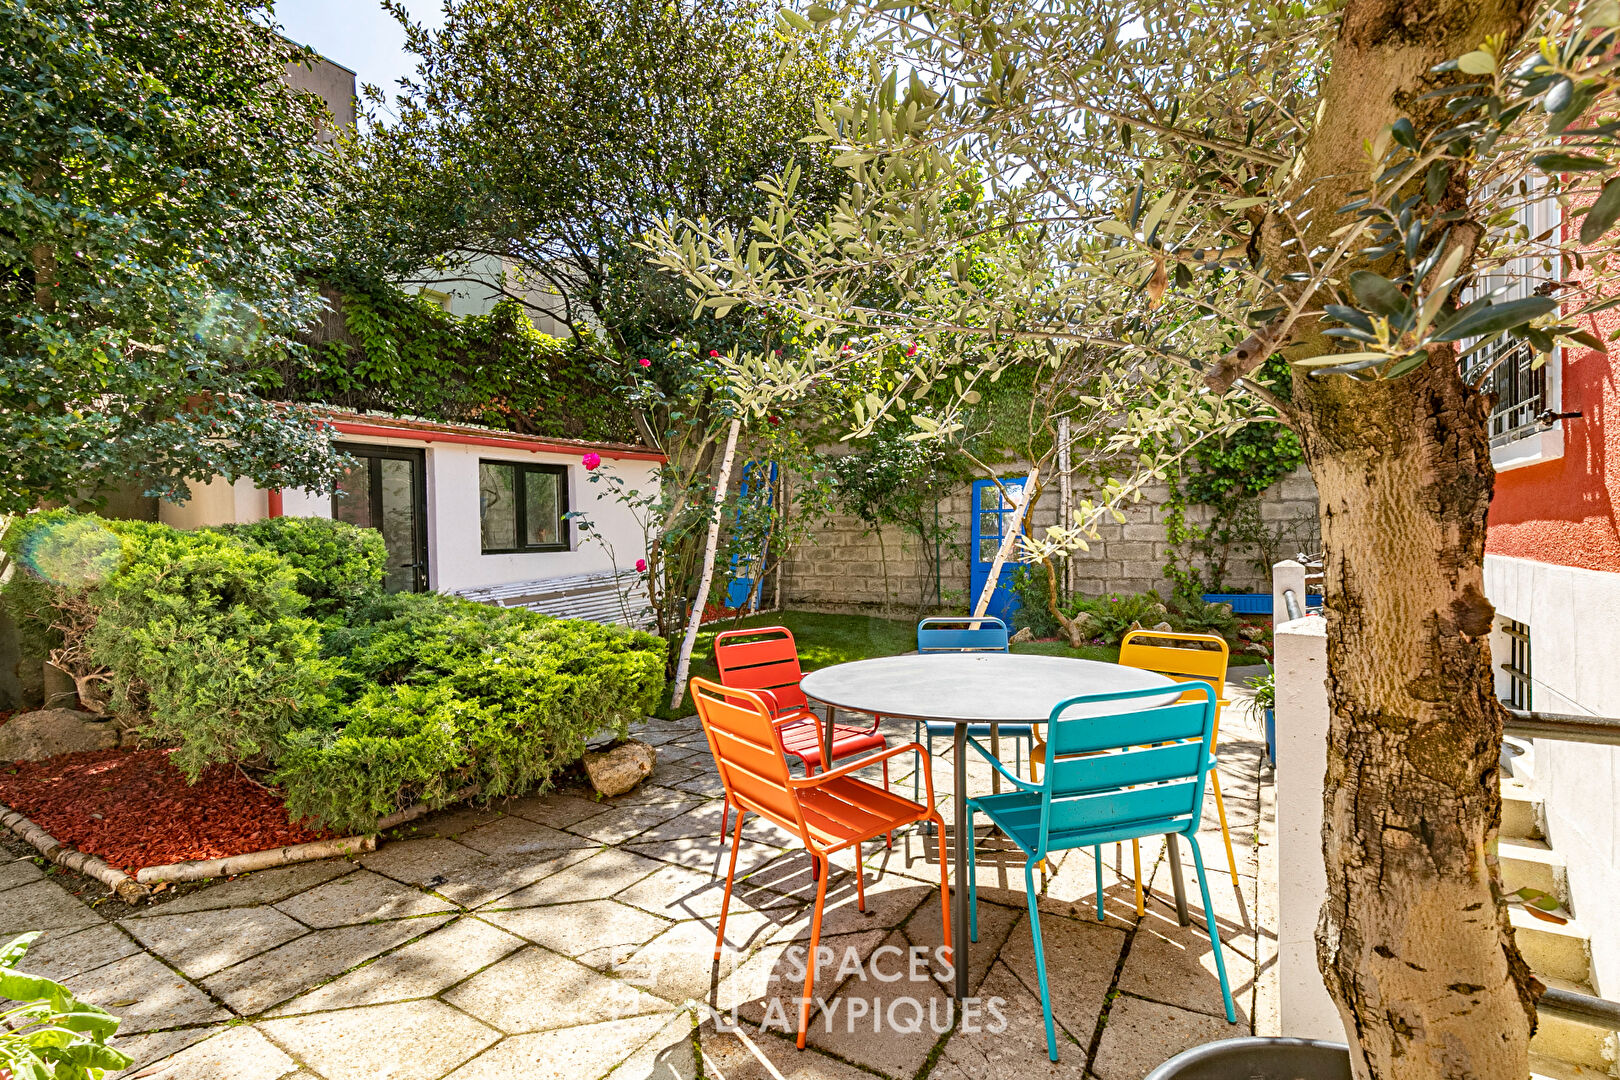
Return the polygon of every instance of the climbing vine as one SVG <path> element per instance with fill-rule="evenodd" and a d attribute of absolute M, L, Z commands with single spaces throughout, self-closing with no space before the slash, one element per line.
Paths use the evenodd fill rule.
<path fill-rule="evenodd" d="M 363 411 L 384 411 L 439 421 L 471 423 L 533 435 L 596 440 L 636 441 L 636 430 L 628 409 L 613 392 L 609 369 L 595 353 L 591 339 L 571 343 L 537 331 L 519 304 L 504 299 L 483 315 L 455 316 L 428 298 L 392 286 L 375 284 L 343 290 L 323 290 L 330 308 L 325 319 L 305 335 L 306 349 L 266 375 L 274 390 L 285 398 Z"/>
<path fill-rule="evenodd" d="M 1261 497 L 1270 487 L 1299 468 L 1304 462 L 1303 449 L 1293 432 L 1277 422 L 1257 422 L 1244 425 L 1221 437 L 1204 440 L 1189 456 L 1185 464 L 1171 480 L 1164 525 L 1171 550 L 1164 571 L 1179 599 L 1197 598 L 1207 592 L 1227 592 L 1225 580 L 1234 554 L 1248 552 L 1250 562 L 1265 572 L 1277 558 L 1282 545 L 1304 529 L 1301 522 L 1268 523 L 1261 514 Z M 1288 373 L 1284 365 L 1268 363 L 1261 375 L 1278 384 L 1286 397 Z M 1188 510 L 1195 505 L 1212 509 L 1208 522 L 1201 525 L 1188 521 Z M 1307 528 L 1314 535 L 1314 518 Z"/>

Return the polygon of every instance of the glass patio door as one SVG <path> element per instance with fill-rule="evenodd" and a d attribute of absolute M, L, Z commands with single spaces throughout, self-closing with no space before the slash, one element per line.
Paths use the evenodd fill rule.
<path fill-rule="evenodd" d="M 380 531 L 387 551 L 384 586 L 387 592 L 420 592 L 428 589 L 428 556 L 426 536 L 425 451 L 375 445 L 338 443 L 338 449 L 357 460 L 339 478 L 333 497 L 333 517 L 337 520 Z"/>

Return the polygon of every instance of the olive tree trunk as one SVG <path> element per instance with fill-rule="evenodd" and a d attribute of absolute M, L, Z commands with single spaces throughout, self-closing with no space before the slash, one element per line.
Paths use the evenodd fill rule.
<path fill-rule="evenodd" d="M 1322 836 L 1328 889 L 1317 932 L 1319 964 L 1345 1024 L 1358 1077 L 1397 1080 L 1525 1078 L 1538 989 L 1515 945 L 1494 854 L 1500 811 L 1497 770 L 1504 714 L 1494 695 L 1489 640 L 1495 613 L 1483 593 L 1483 555 L 1493 478 L 1487 435 L 1488 399 L 1465 385 L 1452 347 L 1442 346 L 1411 376 L 1387 382 L 1295 375 L 1290 412 L 1317 487 L 1325 560 L 1330 727 Z M 1305 247 L 1331 244 L 1330 234 L 1348 219 L 1335 210 L 1368 182 L 1367 147 L 1384 127 L 1407 116 L 1420 138 L 1452 123 L 1444 95 L 1427 94 L 1461 78 L 1431 70 L 1499 34 L 1512 43 L 1523 33 L 1534 5 L 1528 0 L 1347 0 L 1315 125 L 1286 198 L 1295 221 L 1305 220 Z M 1283 214 L 1264 218 L 1257 247 L 1269 266 L 1297 259 Z M 1305 325 L 1283 347 L 1297 360 L 1331 350 L 1314 326 Z M 1439 209 L 1466 209 L 1469 177 L 1458 170 Z M 1228 359 L 1234 370 L 1251 369 L 1264 352 L 1239 347 Z M 1474 245 L 1483 231 L 1465 220 L 1452 230 L 1453 244 Z"/>
<path fill-rule="evenodd" d="M 1528 1074 L 1528 1043 L 1535 1017 L 1529 973 L 1513 941 L 1494 854 L 1500 814 L 1498 767 L 1504 715 L 1494 695 L 1489 639 L 1494 613 L 1481 588 L 1486 516 L 1493 480 L 1485 422 L 1486 399 L 1465 389 L 1449 349 L 1412 379 L 1372 384 L 1314 379 L 1295 396 L 1304 406 L 1300 430 L 1319 493 L 1325 564 L 1330 720 L 1323 837 L 1328 893 L 1316 934 L 1320 966 L 1360 1057 L 1358 1076 L 1381 1078 L 1517 1078 Z"/>

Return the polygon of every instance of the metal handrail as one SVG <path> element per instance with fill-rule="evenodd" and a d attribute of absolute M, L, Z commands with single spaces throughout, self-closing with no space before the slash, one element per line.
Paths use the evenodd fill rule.
<path fill-rule="evenodd" d="M 1297 597 L 1293 589 L 1284 589 L 1283 594 L 1284 604 L 1288 620 L 1296 620 L 1303 617 Z"/>
<path fill-rule="evenodd" d="M 1538 1011 L 1568 1019 L 1620 1031 L 1620 1003 L 1581 993 L 1548 986 L 1543 992 L 1538 1002 Z"/>
<path fill-rule="evenodd" d="M 1524 738 L 1538 738 L 1612 745 L 1620 745 L 1620 718 L 1521 710 L 1507 708 L 1509 718 L 1504 727 L 1505 733 Z"/>

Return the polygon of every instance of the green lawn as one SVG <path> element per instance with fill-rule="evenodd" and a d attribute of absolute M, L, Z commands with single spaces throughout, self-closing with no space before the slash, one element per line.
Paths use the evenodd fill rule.
<path fill-rule="evenodd" d="M 915 649 L 915 622 L 865 616 L 788 611 L 747 617 L 735 623 L 728 621 L 706 625 L 699 633 L 691 664 L 691 675 L 717 681 L 718 677 L 711 646 L 717 633 L 734 628 L 786 626 L 794 635 L 803 670 L 807 672 L 844 662 L 909 652 Z M 1119 648 L 1111 646 L 1086 646 L 1075 650 L 1059 642 L 1036 642 L 1011 646 L 1014 653 L 1061 656 L 1109 662 L 1117 661 Z M 671 712 L 665 707 L 659 710 L 660 717 L 673 718 L 692 715 L 694 709 L 688 692 L 679 710 Z M 1233 655 L 1231 665 L 1263 662 L 1252 656 Z"/>

